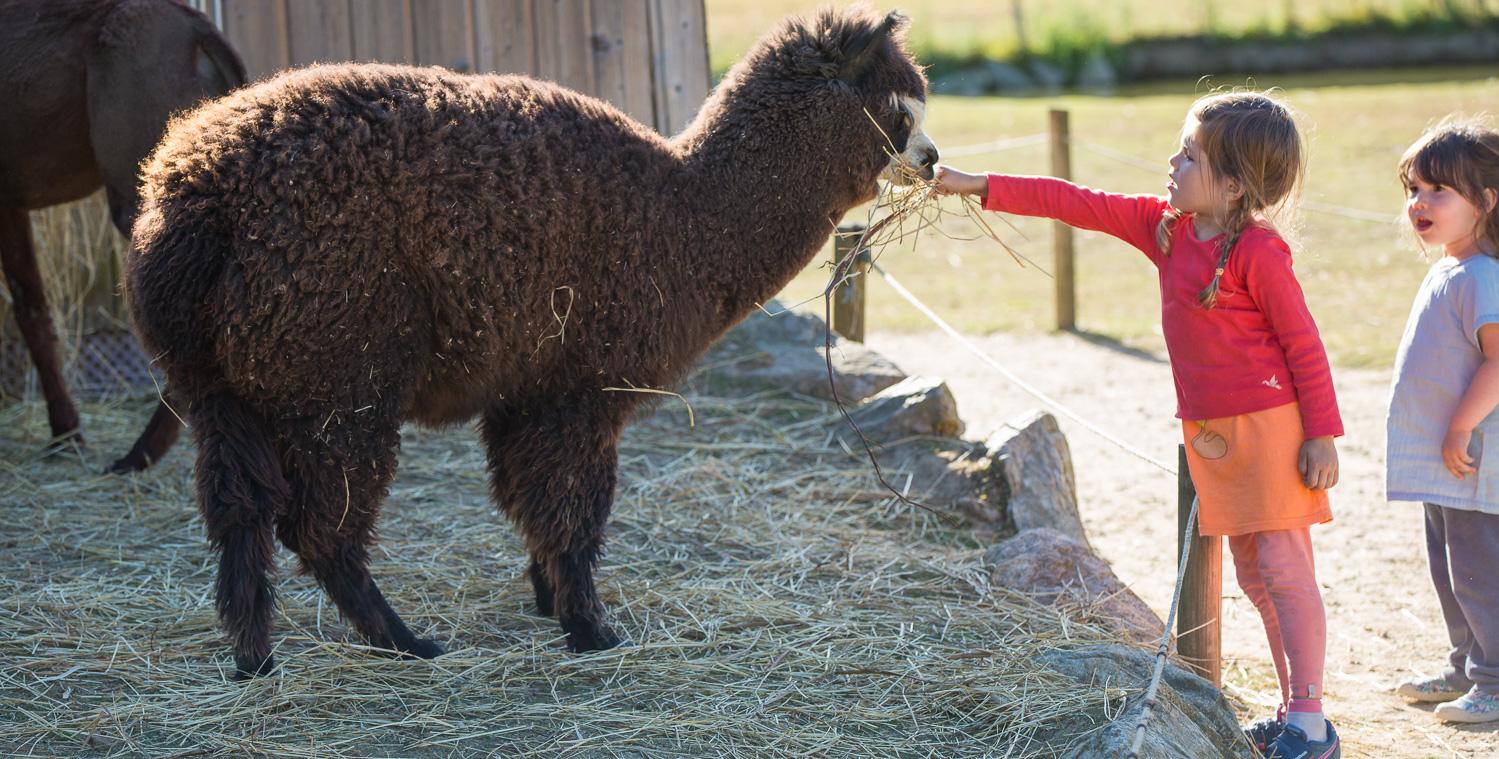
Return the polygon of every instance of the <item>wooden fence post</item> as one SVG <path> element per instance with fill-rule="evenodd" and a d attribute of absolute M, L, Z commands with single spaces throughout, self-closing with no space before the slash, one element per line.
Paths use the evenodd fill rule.
<path fill-rule="evenodd" d="M 865 334 L 865 297 L 867 277 L 872 261 L 868 248 L 858 251 L 858 259 L 848 273 L 848 278 L 835 288 L 833 295 L 833 331 L 844 338 L 863 343 Z M 835 268 L 851 252 L 865 230 L 865 224 L 849 224 L 839 226 L 834 241 L 834 262 Z"/>
<path fill-rule="evenodd" d="M 1217 536 L 1201 537 L 1194 526 L 1193 543 L 1183 582 L 1177 624 L 1178 653 L 1197 673 L 1217 686 L 1222 686 L 1221 660 L 1222 537 Z M 1195 494 L 1184 445 L 1179 445 L 1177 558 L 1179 559 Z"/>
<path fill-rule="evenodd" d="M 1056 321 L 1058 330 L 1072 330 L 1076 328 L 1073 229 L 1069 226 L 1058 221 L 1053 223 L 1054 272 L 1056 291 Z M 1051 173 L 1055 177 L 1071 181 L 1071 164 L 1069 112 L 1061 109 L 1051 109 L 1050 116 Z"/>

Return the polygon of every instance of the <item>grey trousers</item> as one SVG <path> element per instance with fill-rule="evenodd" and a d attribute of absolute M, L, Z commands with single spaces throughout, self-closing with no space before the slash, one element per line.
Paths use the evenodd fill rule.
<path fill-rule="evenodd" d="M 1475 684 L 1482 693 L 1499 695 L 1499 515 L 1449 508 L 1427 502 L 1424 507 L 1429 566 L 1451 642 L 1448 676 L 1454 682 Z"/>

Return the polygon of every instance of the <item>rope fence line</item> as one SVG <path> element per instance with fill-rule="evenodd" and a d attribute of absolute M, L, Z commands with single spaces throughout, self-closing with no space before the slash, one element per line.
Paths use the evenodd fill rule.
<path fill-rule="evenodd" d="M 891 274 L 876 262 L 871 266 L 894 291 L 977 358 L 999 373 L 1012 383 L 1062 415 L 1079 424 L 1089 431 L 1124 451 L 1174 477 L 1178 475 L 1177 468 L 1160 461 L 1103 429 L 1019 377 L 990 356 L 939 316 L 907 289 Z"/>

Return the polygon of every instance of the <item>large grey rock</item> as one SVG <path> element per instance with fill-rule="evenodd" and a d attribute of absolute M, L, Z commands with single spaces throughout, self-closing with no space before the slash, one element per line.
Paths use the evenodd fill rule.
<path fill-rule="evenodd" d="M 743 387 L 770 387 L 831 400 L 824 349 L 826 337 L 825 322 L 819 318 L 789 310 L 773 299 L 764 306 L 770 314 L 757 311 L 721 338 L 701 362 L 708 382 Z M 834 385 L 841 400 L 850 406 L 904 379 L 906 375 L 892 362 L 860 344 L 833 335 Z"/>
<path fill-rule="evenodd" d="M 958 414 L 955 398 L 943 379 L 927 377 L 910 377 L 866 399 L 857 408 L 850 410 L 850 416 L 869 442 L 885 444 L 915 437 L 959 437 L 965 428 Z"/>
<path fill-rule="evenodd" d="M 1039 663 L 1080 683 L 1130 689 L 1130 694 L 1121 711 L 1105 713 L 1103 706 L 1078 713 L 1074 722 L 1041 737 L 1063 756 L 1116 759 L 1127 755 L 1135 736 L 1137 723 L 1144 708 L 1144 692 L 1153 670 L 1154 658 L 1152 652 L 1122 644 L 1094 646 L 1078 650 L 1053 650 L 1042 655 Z M 1219 690 L 1207 681 L 1170 662 L 1165 669 L 1140 754 L 1143 759 L 1211 758 L 1248 759 L 1254 754 L 1243 739 L 1233 711 Z"/>
<path fill-rule="evenodd" d="M 1088 546 L 1088 541 L 1078 513 L 1075 477 L 1068 444 L 1054 417 L 1042 411 L 1034 411 L 1009 424 L 985 442 L 985 447 L 999 464 L 1006 487 L 1005 503 L 1009 519 L 1018 531 L 1046 527 L 1054 529 Z"/>
<path fill-rule="evenodd" d="M 1020 67 L 998 61 L 987 61 L 984 67 L 990 83 L 990 90 L 1003 93 L 1021 93 L 1034 91 L 1037 86 L 1035 80 Z"/>
<path fill-rule="evenodd" d="M 1052 529 L 1040 528 L 1023 531 L 991 548 L 984 556 L 986 566 L 992 567 L 991 584 L 1027 593 L 1043 604 L 1061 604 L 1074 608 L 1081 619 L 1099 624 L 1140 643 L 1158 642 L 1165 624 L 1139 597 L 1119 580 L 1108 564 L 1082 543 Z"/>

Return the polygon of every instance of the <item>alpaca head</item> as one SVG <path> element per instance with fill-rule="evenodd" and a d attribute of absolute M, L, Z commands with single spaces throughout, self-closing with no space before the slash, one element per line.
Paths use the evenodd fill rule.
<path fill-rule="evenodd" d="M 842 211 L 875 196 L 878 178 L 900 181 L 911 173 L 930 178 L 938 158 L 937 148 L 922 130 L 927 88 L 924 73 L 904 47 L 905 17 L 893 12 L 883 17 L 862 4 L 842 11 L 823 9 L 811 18 L 791 17 L 764 38 L 730 71 L 703 109 L 696 123 L 681 137 L 687 150 L 714 140 L 734 151 L 775 155 L 798 163 L 797 176 L 809 182 L 798 187 L 809 192 L 831 191 Z M 810 184 L 824 178 L 829 185 Z M 912 171 L 899 170 L 902 163 Z"/>

